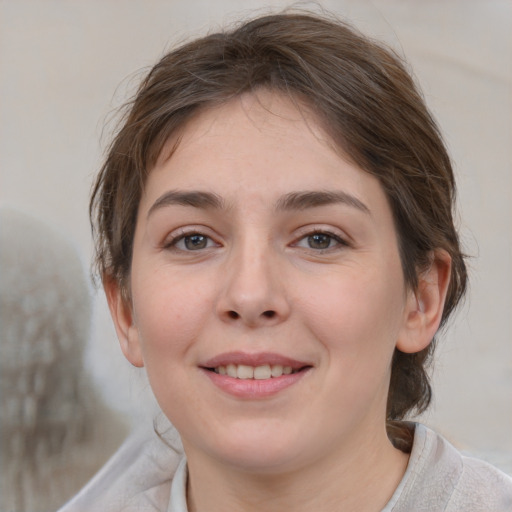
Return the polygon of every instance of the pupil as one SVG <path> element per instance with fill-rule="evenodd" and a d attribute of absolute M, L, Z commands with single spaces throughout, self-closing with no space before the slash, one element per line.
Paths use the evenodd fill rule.
<path fill-rule="evenodd" d="M 315 234 L 308 237 L 308 241 L 309 245 L 311 248 L 320 249 L 324 249 L 328 248 L 330 244 L 330 240 L 331 240 L 329 235 L 318 233 L 319 234 Z"/>
<path fill-rule="evenodd" d="M 190 250 L 195 250 L 205 248 L 207 244 L 207 237 L 206 237 L 202 235 L 193 235 L 185 237 L 185 246 Z"/>

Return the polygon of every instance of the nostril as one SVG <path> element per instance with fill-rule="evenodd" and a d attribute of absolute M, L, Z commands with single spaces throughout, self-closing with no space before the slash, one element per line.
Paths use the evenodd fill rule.
<path fill-rule="evenodd" d="M 227 317 L 232 320 L 237 320 L 243 317 L 239 313 L 234 310 L 230 310 L 226 312 Z M 276 317 L 277 315 L 276 311 L 272 310 L 267 310 L 262 312 L 260 318 L 263 317 L 268 319 L 272 319 Z"/>

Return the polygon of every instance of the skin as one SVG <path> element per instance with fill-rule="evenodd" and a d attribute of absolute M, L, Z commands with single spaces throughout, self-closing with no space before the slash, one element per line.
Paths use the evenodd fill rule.
<path fill-rule="evenodd" d="M 418 290 L 409 290 L 404 282 L 391 210 L 378 180 L 353 164 L 348 157 L 335 150 L 310 111 L 277 94 L 262 90 L 201 113 L 187 124 L 177 147 L 169 158 L 172 139 L 149 175 L 138 212 L 130 280 L 130 302 L 124 301 L 116 282 L 105 280 L 105 288 L 123 352 L 134 366 L 145 366 L 158 403 L 182 436 L 189 467 L 188 507 L 191 511 L 250 510 L 380 510 L 390 498 L 403 475 L 409 457 L 392 446 L 385 432 L 385 415 L 391 360 L 395 347 L 410 353 L 427 347 L 439 325 L 450 271 L 450 258 L 443 252 L 436 253 L 429 271 L 420 276 Z M 251 355 L 272 352 L 309 365 L 297 381 L 277 393 L 263 397 L 239 397 L 218 388 L 204 369 L 206 360 L 235 351 Z M 338 194 L 334 200 L 318 193 L 316 203 L 291 201 L 289 194 L 328 191 Z"/>

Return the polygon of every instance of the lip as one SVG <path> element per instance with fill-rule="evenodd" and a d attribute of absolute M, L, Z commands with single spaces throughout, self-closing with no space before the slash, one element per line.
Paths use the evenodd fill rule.
<path fill-rule="evenodd" d="M 231 352 L 220 354 L 204 362 L 200 366 L 204 368 L 214 368 L 220 366 L 225 366 L 229 364 L 244 365 L 256 367 L 267 364 L 272 365 L 290 366 L 295 370 L 308 366 L 313 366 L 311 363 L 290 358 L 276 353 L 266 352 L 255 353 L 253 354 L 239 351 L 237 352 Z"/>
<path fill-rule="evenodd" d="M 314 365 L 274 353 L 259 353 L 253 354 L 241 352 L 229 352 L 214 357 L 200 365 L 200 369 L 217 388 L 230 395 L 240 399 L 253 400 L 268 398 L 276 395 L 287 388 L 301 381 L 309 372 Z M 267 364 L 289 366 L 295 370 L 302 370 L 294 373 L 278 377 L 260 380 L 254 379 L 239 379 L 216 373 L 210 369 L 229 364 L 246 365 L 255 367 Z"/>

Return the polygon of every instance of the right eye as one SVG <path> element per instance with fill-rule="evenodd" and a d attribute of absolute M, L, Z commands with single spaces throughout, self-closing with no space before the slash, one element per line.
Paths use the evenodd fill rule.
<path fill-rule="evenodd" d="M 216 246 L 215 242 L 209 237 L 200 233 L 190 233 L 192 234 L 181 235 L 171 241 L 167 246 L 173 248 L 183 251 L 197 251 L 215 246 Z"/>

